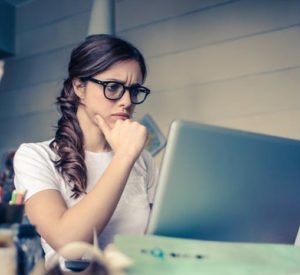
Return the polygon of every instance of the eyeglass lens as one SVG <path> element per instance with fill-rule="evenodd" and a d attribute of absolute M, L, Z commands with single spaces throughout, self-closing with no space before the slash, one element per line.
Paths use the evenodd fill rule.
<path fill-rule="evenodd" d="M 123 95 L 125 92 L 125 87 L 120 83 L 114 82 L 110 82 L 106 84 L 105 89 L 104 91 L 107 98 L 112 99 L 120 99 Z M 130 95 L 132 103 L 139 103 L 143 101 L 147 95 L 145 89 L 142 87 L 137 86 L 133 86 L 129 88 Z"/>

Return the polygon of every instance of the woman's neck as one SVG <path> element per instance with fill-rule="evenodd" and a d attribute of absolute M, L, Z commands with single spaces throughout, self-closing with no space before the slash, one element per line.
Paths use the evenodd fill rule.
<path fill-rule="evenodd" d="M 86 134 L 84 131 L 84 148 L 86 151 L 95 152 L 95 153 L 111 151 L 111 149 L 109 145 L 104 138 L 103 135 L 100 135 L 98 130 L 98 135 L 96 138 L 92 138 L 95 137 L 89 133 Z"/>

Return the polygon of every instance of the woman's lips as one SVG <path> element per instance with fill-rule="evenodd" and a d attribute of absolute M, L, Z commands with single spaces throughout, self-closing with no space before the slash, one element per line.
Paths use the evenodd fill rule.
<path fill-rule="evenodd" d="M 114 113 L 116 114 L 112 114 L 112 117 L 116 119 L 120 119 L 125 120 L 130 118 L 130 115 L 127 113 Z"/>

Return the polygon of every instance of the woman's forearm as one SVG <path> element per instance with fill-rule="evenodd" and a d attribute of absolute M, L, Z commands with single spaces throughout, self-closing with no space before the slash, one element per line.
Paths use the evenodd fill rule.
<path fill-rule="evenodd" d="M 40 228 L 41 232 L 40 233 L 52 247 L 56 250 L 68 243 L 74 241 L 85 241 L 89 242 L 92 240 L 93 232 L 93 228 L 95 228 L 99 234 L 105 227 L 112 215 L 118 203 L 124 189 L 132 167 L 134 165 L 134 161 L 126 156 L 116 153 L 111 162 L 106 170 L 93 189 L 87 194 L 74 206 L 70 208 L 66 208 L 60 213 L 54 213 L 53 216 L 49 217 L 49 223 L 42 222 Z M 39 224 L 37 224 L 38 230 L 39 228 Z"/>

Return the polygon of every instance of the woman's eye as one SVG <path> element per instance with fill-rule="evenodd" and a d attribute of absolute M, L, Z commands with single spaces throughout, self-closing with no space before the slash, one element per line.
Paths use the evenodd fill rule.
<path fill-rule="evenodd" d="M 109 83 L 106 88 L 108 91 L 112 92 L 116 92 L 120 90 L 121 89 L 121 85 L 117 83 Z"/>
<path fill-rule="evenodd" d="M 139 89 L 132 89 L 132 94 L 131 92 L 132 96 L 136 96 L 135 97 L 139 94 Z"/>

